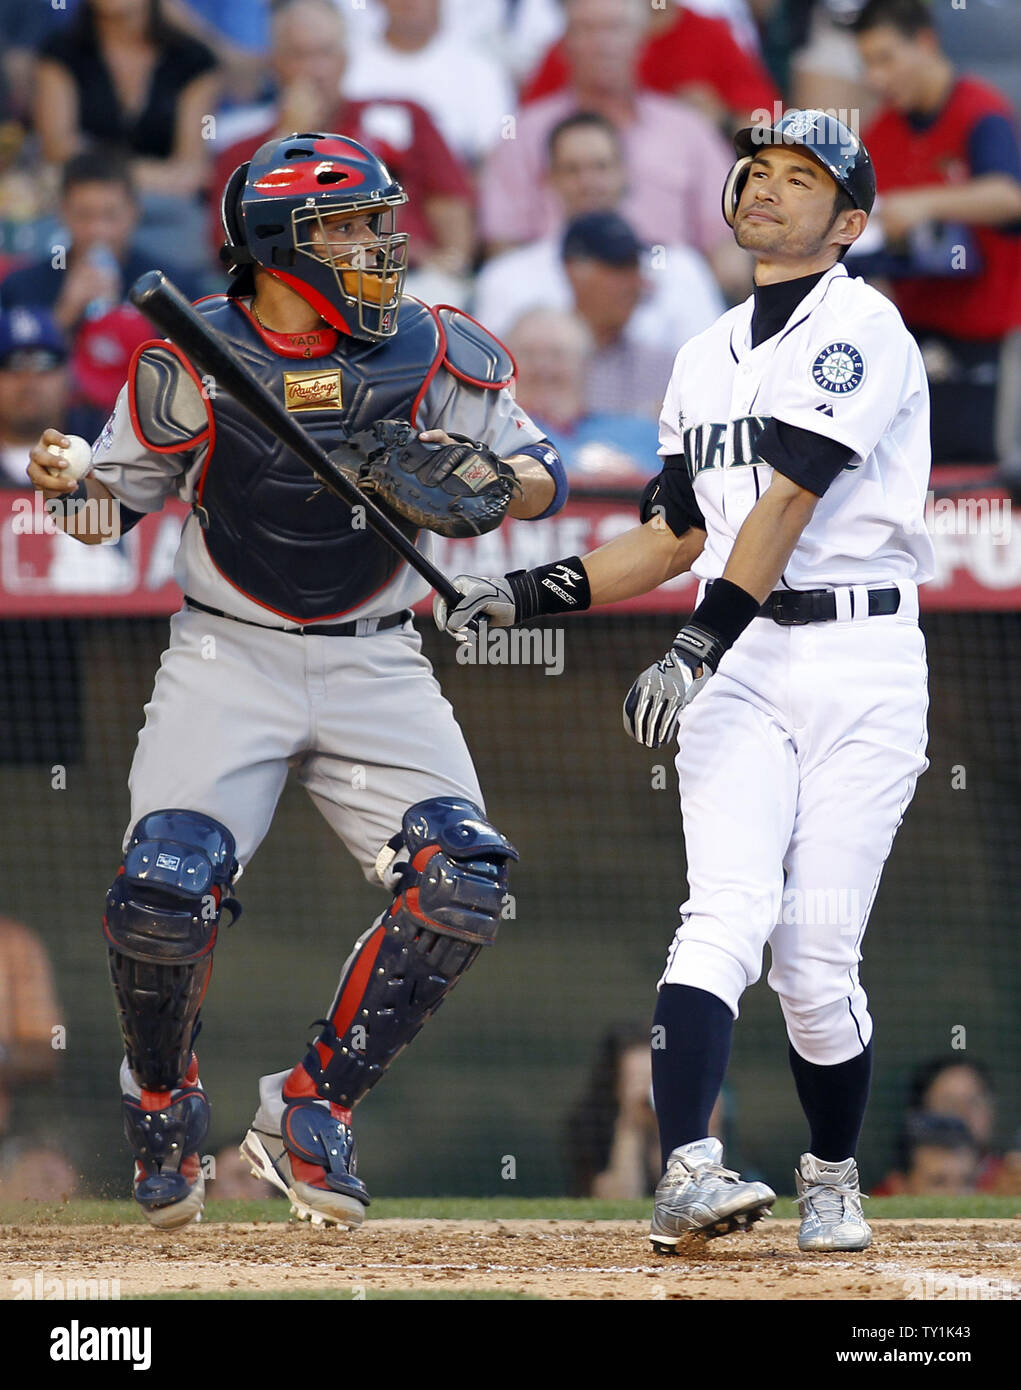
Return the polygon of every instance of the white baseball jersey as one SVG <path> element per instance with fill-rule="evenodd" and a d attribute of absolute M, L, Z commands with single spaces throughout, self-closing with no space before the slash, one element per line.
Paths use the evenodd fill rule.
<path fill-rule="evenodd" d="M 783 588 L 804 589 L 907 580 L 922 583 L 934 577 L 934 552 L 923 521 L 930 462 L 928 388 L 921 355 L 893 303 L 838 264 L 828 271 L 799 304 L 783 330 L 753 349 L 751 335 L 754 296 L 723 315 L 713 326 L 684 345 L 677 355 L 660 418 L 660 455 L 683 455 L 707 528 L 707 546 L 691 569 L 702 580 L 720 577 L 741 524 L 771 481 L 773 470 L 756 452 L 756 441 L 769 418 L 824 435 L 854 450 L 854 457 L 821 498 L 783 573 Z"/>
<path fill-rule="evenodd" d="M 689 889 L 661 983 L 688 985 L 717 995 L 737 1015 L 742 992 L 759 978 L 766 943 L 771 950 L 770 984 L 779 996 L 790 1042 L 803 1060 L 832 1066 L 858 1055 L 871 1039 L 872 1022 L 858 970 L 864 933 L 893 838 L 926 762 L 927 668 L 915 587 L 933 574 L 932 547 L 923 522 L 930 459 L 928 393 L 920 355 L 893 304 L 837 264 L 808 291 L 778 333 L 751 349 L 753 298 L 729 312 L 679 351 L 660 419 L 661 455 L 683 455 L 706 525 L 708 542 L 692 570 L 705 581 L 722 575 L 740 526 L 771 481 L 773 470 L 756 451 L 769 419 L 823 435 L 854 452 L 821 497 L 786 566 L 781 585 L 798 590 L 830 588 L 836 592 L 836 620 L 784 627 L 765 617 L 754 618 L 681 717 L 677 758 Z M 901 593 L 897 612 L 873 614 L 852 600 L 868 588 L 895 588 Z"/>

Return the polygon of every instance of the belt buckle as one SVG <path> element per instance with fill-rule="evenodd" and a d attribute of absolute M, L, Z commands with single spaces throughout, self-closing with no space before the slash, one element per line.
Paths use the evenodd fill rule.
<path fill-rule="evenodd" d="M 775 612 L 771 615 L 774 622 L 778 625 L 788 627 L 809 625 L 813 619 L 806 617 L 782 616 L 783 599 L 787 596 L 782 594 L 780 602 L 775 606 L 781 610 L 779 614 Z"/>

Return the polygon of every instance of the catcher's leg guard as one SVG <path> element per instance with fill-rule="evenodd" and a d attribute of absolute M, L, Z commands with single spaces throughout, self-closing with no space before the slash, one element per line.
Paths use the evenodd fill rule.
<path fill-rule="evenodd" d="M 393 871 L 400 874 L 400 889 L 389 911 L 360 939 L 347 963 L 325 1027 L 285 1088 L 285 1098 L 315 1095 L 350 1110 L 375 1084 L 397 1054 L 410 1042 L 485 945 L 495 940 L 507 888 L 507 861 L 519 857 L 510 842 L 484 818 L 477 805 L 444 796 L 419 803 L 405 812 L 399 844 L 409 857 Z"/>
<path fill-rule="evenodd" d="M 126 1051 L 128 1078 L 138 1087 L 126 1086 L 123 1101 L 125 1132 L 137 1160 L 135 1196 L 155 1225 L 181 1225 L 201 1209 L 202 1179 L 196 1155 L 208 1129 L 209 1105 L 197 1081 L 197 1065 L 191 1048 L 198 1031 L 199 1010 L 211 974 L 212 954 L 222 910 L 227 907 L 235 920 L 241 908 L 227 893 L 237 870 L 233 837 L 222 825 L 201 813 L 167 809 L 146 815 L 133 830 L 122 867 L 107 895 L 104 929 Z"/>
<path fill-rule="evenodd" d="M 392 907 L 360 938 L 346 964 L 324 1030 L 273 1098 L 265 1094 L 257 1117 L 241 1148 L 258 1175 L 268 1178 L 289 1195 L 299 1216 L 351 1225 L 361 1219 L 356 1204 L 368 1204 L 368 1193 L 355 1175 L 356 1156 L 350 1112 L 423 1025 L 479 953 L 496 935 L 507 890 L 507 860 L 518 858 L 517 851 L 472 802 L 443 796 L 418 803 L 405 813 L 401 834 L 391 842 L 390 876 L 400 884 Z"/>

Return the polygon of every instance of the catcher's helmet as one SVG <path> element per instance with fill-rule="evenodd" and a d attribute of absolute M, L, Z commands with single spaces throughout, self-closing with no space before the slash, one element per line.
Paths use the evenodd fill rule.
<path fill-rule="evenodd" d="M 407 201 L 405 192 L 380 159 L 360 143 L 338 134 L 297 133 L 264 143 L 247 163 L 235 170 L 222 193 L 221 214 L 226 240 L 219 257 L 230 271 L 241 273 L 229 292 L 234 295 L 252 293 L 254 286 L 249 267 L 257 265 L 295 291 L 335 328 L 359 338 L 382 339 L 396 332 L 397 311 L 407 271 L 407 235 L 394 232 L 394 209 Z M 374 241 L 340 244 L 328 240 L 325 219 L 343 213 L 371 213 Z"/>
<path fill-rule="evenodd" d="M 874 169 L 868 151 L 857 135 L 843 122 L 821 110 L 790 109 L 775 125 L 757 125 L 740 130 L 734 137 L 734 145 L 739 157 L 728 174 L 723 193 L 723 214 L 732 227 L 754 153 L 763 146 L 784 144 L 802 147 L 830 174 L 837 184 L 851 199 L 855 207 L 870 213 L 875 199 L 876 185 Z"/>

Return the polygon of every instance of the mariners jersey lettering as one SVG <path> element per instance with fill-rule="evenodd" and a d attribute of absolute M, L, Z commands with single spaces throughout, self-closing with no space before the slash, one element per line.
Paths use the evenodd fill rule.
<path fill-rule="evenodd" d="M 831 268 L 796 307 L 783 329 L 753 350 L 751 344 L 752 296 L 684 346 L 677 355 L 660 418 L 660 456 L 683 455 L 707 529 L 707 543 L 692 572 L 704 580 L 721 576 L 741 525 L 772 479 L 773 469 L 756 452 L 763 429 L 773 419 L 825 436 L 855 451 L 850 461 L 820 499 L 784 571 L 783 584 L 796 589 L 901 580 L 925 583 L 934 573 L 933 551 L 923 520 L 930 465 L 927 382 L 919 351 L 893 303 L 838 265 Z"/>

